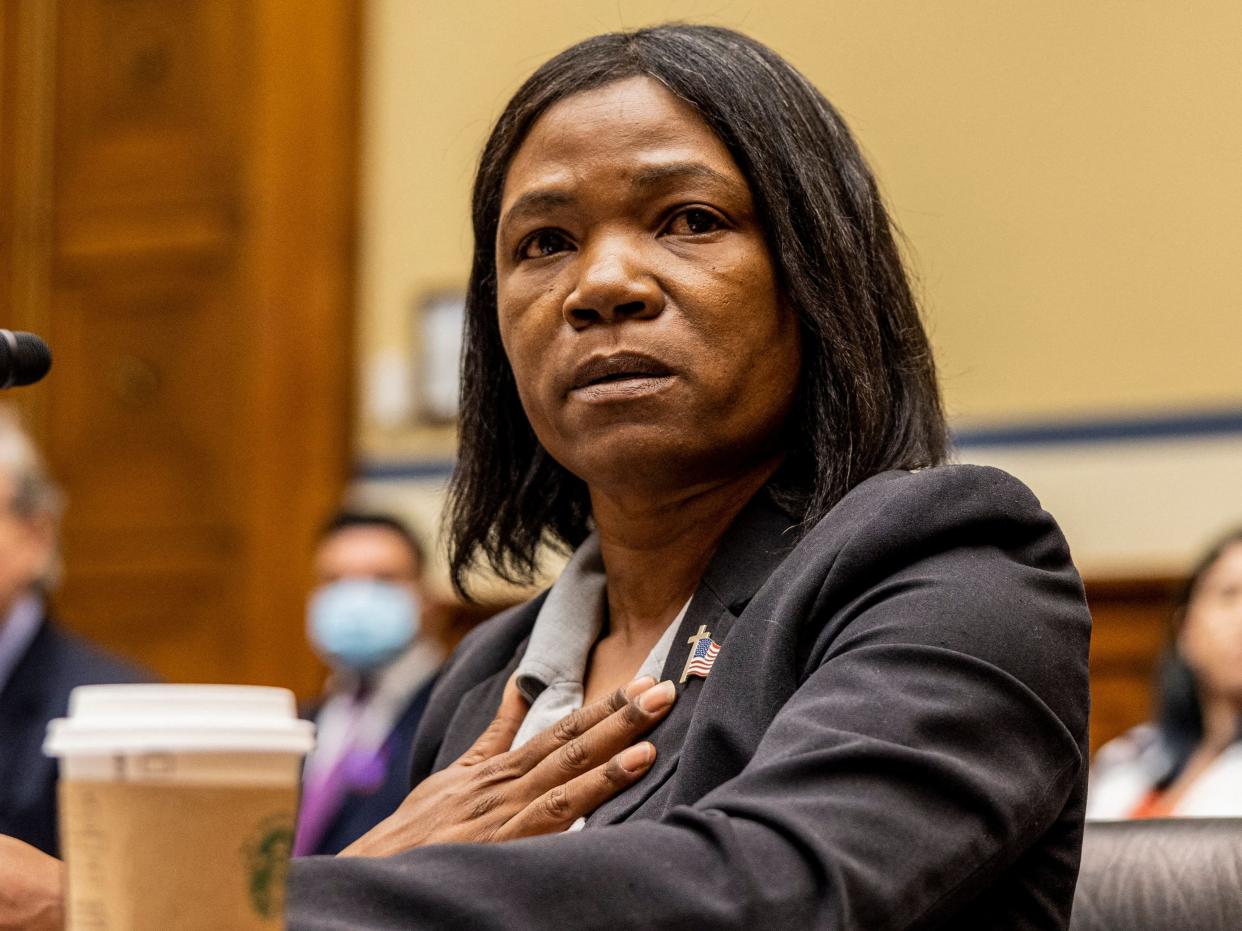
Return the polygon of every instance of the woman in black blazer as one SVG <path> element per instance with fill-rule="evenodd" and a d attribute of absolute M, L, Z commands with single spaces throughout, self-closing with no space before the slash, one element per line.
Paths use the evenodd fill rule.
<path fill-rule="evenodd" d="M 836 112 L 788 63 L 749 38 L 709 27 L 673 26 L 587 40 L 544 65 L 511 100 L 484 150 L 474 195 L 476 249 L 468 304 L 461 445 L 452 498 L 452 564 L 459 584 L 478 559 L 509 578 L 527 578 L 545 539 L 576 552 L 551 592 L 487 624 L 465 642 L 444 674 L 415 742 L 412 794 L 393 817 L 339 859 L 294 864 L 291 928 L 747 928 L 1065 927 L 1072 898 L 1082 823 L 1089 618 L 1067 548 L 1053 521 L 1021 484 L 996 470 L 944 466 L 945 436 L 930 351 L 873 179 Z M 524 714 L 545 723 L 578 706 L 565 722 L 532 737 Z"/>

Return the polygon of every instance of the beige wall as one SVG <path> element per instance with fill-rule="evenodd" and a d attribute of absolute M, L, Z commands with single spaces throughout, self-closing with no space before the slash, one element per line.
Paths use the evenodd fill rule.
<path fill-rule="evenodd" d="M 743 29 L 770 44 L 806 73 L 844 113 L 868 152 L 907 239 L 940 362 L 950 413 L 961 424 L 1207 406 L 1242 406 L 1242 277 L 1238 270 L 1242 233 L 1242 5 L 1233 0 L 998 3 L 982 0 L 903 2 L 584 0 L 572 3 L 370 0 L 368 25 L 360 353 L 366 381 L 409 356 L 411 304 L 420 293 L 463 281 L 469 252 L 468 195 L 475 158 L 489 125 L 516 84 L 547 56 L 587 34 L 674 18 L 714 22 Z M 452 438 L 379 424 L 363 410 L 359 448 L 365 457 L 446 455 Z"/>
<path fill-rule="evenodd" d="M 950 409 L 959 417 L 987 419 L 1242 402 L 1242 277 L 1238 272 L 1242 227 L 1242 5 L 1229 0 L 1210 2 L 865 2 L 520 2 L 372 0 L 370 12 L 362 358 L 408 343 L 408 306 L 419 292 L 463 280 L 469 247 L 468 190 L 478 149 L 491 121 L 517 83 L 549 54 L 590 33 L 677 17 L 741 27 L 769 43 L 807 73 L 845 113 L 872 159 L 913 252 L 941 362 Z"/>

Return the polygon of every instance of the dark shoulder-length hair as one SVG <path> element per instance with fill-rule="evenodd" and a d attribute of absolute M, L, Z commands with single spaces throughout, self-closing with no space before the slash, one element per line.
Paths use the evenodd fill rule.
<path fill-rule="evenodd" d="M 1175 600 L 1172 613 L 1171 640 L 1158 668 L 1156 720 L 1167 766 L 1156 784 L 1163 789 L 1174 781 L 1204 737 L 1204 727 L 1199 684 L 1193 671 L 1177 648 L 1177 637 L 1202 580 L 1229 548 L 1242 543 L 1242 527 L 1238 527 L 1220 538 L 1212 544 L 1195 565 Z M 1238 738 L 1242 740 L 1242 721 L 1240 721 Z"/>
<path fill-rule="evenodd" d="M 693 107 L 727 147 L 750 185 L 783 293 L 800 320 L 803 360 L 785 464 L 772 487 L 780 502 L 808 528 L 860 481 L 886 469 L 922 467 L 943 461 L 947 443 L 932 354 L 875 179 L 841 117 L 807 79 L 771 49 L 737 32 L 710 26 L 674 24 L 589 38 L 554 57 L 535 72 L 509 101 L 484 148 L 473 191 L 474 254 L 467 299 L 462 372 L 459 454 L 450 489 L 448 529 L 451 571 L 460 592 L 469 569 L 480 560 L 511 581 L 528 581 L 535 571 L 541 543 L 576 546 L 590 531 L 590 504 L 585 484 L 552 459 L 537 440 L 521 405 L 498 330 L 495 246 L 503 188 L 509 165 L 535 121 L 553 105 L 574 94 L 634 76 L 649 76 Z"/>

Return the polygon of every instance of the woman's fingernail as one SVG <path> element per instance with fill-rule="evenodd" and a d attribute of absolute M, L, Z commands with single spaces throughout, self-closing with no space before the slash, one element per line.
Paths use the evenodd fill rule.
<path fill-rule="evenodd" d="M 676 689 L 673 681 L 667 680 L 648 689 L 642 693 L 638 700 L 639 705 L 646 713 L 654 713 L 662 710 L 672 704 L 676 694 Z"/>
<path fill-rule="evenodd" d="M 642 742 L 623 751 L 618 757 L 618 762 L 626 772 L 631 773 L 641 771 L 649 766 L 654 757 L 654 746 L 648 742 Z"/>
<path fill-rule="evenodd" d="M 656 680 L 654 676 L 646 675 L 632 681 L 625 687 L 624 692 L 627 699 L 632 699 L 641 694 L 655 684 Z"/>

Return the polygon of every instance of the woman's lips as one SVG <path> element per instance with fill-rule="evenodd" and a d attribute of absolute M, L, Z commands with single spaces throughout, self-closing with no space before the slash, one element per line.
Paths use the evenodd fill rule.
<path fill-rule="evenodd" d="M 635 399 L 658 392 L 671 383 L 674 377 L 670 374 L 657 376 L 649 375 L 636 375 L 600 381 L 572 389 L 571 396 L 579 400 L 590 402 L 618 401 Z"/>
<path fill-rule="evenodd" d="M 623 352 L 604 356 L 592 356 L 575 369 L 569 391 L 575 398 L 592 401 L 617 400 L 634 398 L 660 390 L 670 382 L 675 375 L 665 364 L 645 354 L 630 352 Z"/>

